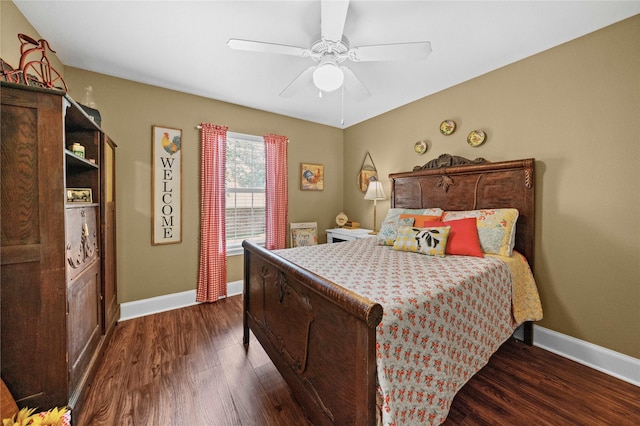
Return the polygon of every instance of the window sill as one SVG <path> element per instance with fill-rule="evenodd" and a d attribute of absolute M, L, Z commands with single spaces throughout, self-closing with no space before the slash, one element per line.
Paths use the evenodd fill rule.
<path fill-rule="evenodd" d="M 227 257 L 232 256 L 237 256 L 242 255 L 244 254 L 244 250 L 242 246 L 238 245 L 239 246 L 227 247 Z M 264 247 L 264 242 L 257 242 L 256 244 L 262 247 Z"/>

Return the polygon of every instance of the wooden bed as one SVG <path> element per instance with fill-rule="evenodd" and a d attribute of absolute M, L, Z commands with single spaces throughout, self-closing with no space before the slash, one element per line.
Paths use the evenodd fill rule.
<path fill-rule="evenodd" d="M 314 425 L 332 424 L 345 425 L 376 425 L 376 327 L 382 319 L 383 311 L 380 305 L 304 269 L 253 243 L 244 242 L 245 267 L 244 290 L 244 344 L 248 345 L 251 330 L 291 388 L 294 395 Z M 391 208 L 421 208 L 438 207 L 444 210 L 468 210 L 494 208 L 515 208 L 519 211 L 515 249 L 524 255 L 533 270 L 535 229 L 534 182 L 534 159 L 490 163 L 481 159 L 470 160 L 445 154 L 410 172 L 391 174 Z M 532 345 L 532 322 L 525 324 L 525 342 Z"/>

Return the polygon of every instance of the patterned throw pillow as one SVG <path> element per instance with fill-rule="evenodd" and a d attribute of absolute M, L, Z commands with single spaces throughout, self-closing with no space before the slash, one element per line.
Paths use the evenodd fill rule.
<path fill-rule="evenodd" d="M 475 217 L 476 221 L 481 248 L 484 253 L 496 254 L 504 256 L 511 256 L 515 242 L 516 224 L 519 214 L 518 209 L 496 209 L 461 211 L 448 211 L 443 214 L 441 221 L 445 222 L 464 218 Z"/>
<path fill-rule="evenodd" d="M 422 228 L 418 228 L 407 226 L 403 226 L 398 229 L 397 237 L 393 246 L 394 250 L 414 252 L 434 256 L 444 257 L 446 248 L 447 241 L 451 228 L 448 226 L 442 227 Z"/>
<path fill-rule="evenodd" d="M 403 226 L 407 226 L 411 227 L 414 223 L 414 218 L 405 218 L 401 219 L 397 219 L 388 223 L 383 224 L 381 229 L 378 234 L 378 245 L 393 245 L 396 239 L 397 235 L 397 231 L 399 227 Z"/>
<path fill-rule="evenodd" d="M 386 216 L 382 223 L 381 228 L 377 236 L 379 245 L 393 245 L 396 238 L 397 230 L 400 225 L 400 214 L 417 215 L 441 216 L 443 214 L 443 210 L 439 208 L 419 209 L 390 208 Z M 402 226 L 410 226 L 414 224 L 412 217 L 410 223 L 403 221 Z"/>

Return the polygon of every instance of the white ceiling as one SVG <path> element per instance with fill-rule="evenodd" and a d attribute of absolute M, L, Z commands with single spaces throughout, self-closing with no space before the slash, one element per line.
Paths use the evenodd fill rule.
<path fill-rule="evenodd" d="M 231 50 L 225 43 L 231 38 L 263 41 L 307 48 L 320 32 L 320 1 L 59 1 L 13 0 L 21 12 L 50 44 L 65 65 L 342 128 L 362 121 L 640 13 L 640 1 L 350 1 L 344 32 L 353 46 L 430 40 L 433 52 L 424 62 L 346 62 L 373 95 L 358 103 L 345 91 L 343 111 L 340 90 L 326 94 L 321 99 L 312 85 L 290 98 L 279 97 L 279 93 L 314 61 L 305 58 Z"/>

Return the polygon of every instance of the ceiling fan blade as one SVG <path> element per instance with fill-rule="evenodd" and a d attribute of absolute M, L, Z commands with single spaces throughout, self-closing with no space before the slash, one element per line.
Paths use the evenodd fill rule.
<path fill-rule="evenodd" d="M 350 50 L 348 57 L 353 61 L 416 61 L 425 60 L 432 51 L 430 42 L 423 41 L 421 42 L 416 42 L 367 46 L 355 47 Z"/>
<path fill-rule="evenodd" d="M 289 98 L 293 96 L 303 87 L 308 84 L 312 81 L 312 76 L 313 72 L 316 68 L 316 65 L 312 65 L 306 69 L 293 80 L 280 94 L 281 97 Z"/>
<path fill-rule="evenodd" d="M 228 40 L 227 44 L 231 49 L 258 52 L 280 54 L 302 57 L 307 57 L 310 53 L 309 49 L 298 47 L 265 42 L 247 40 L 235 39 L 232 38 Z"/>
<path fill-rule="evenodd" d="M 352 96 L 358 101 L 364 100 L 372 95 L 368 90 L 353 72 L 351 69 L 345 66 L 340 67 L 344 74 L 344 83 L 345 89 L 349 92 L 350 96 Z"/>
<path fill-rule="evenodd" d="M 321 3 L 321 37 L 326 40 L 337 42 L 342 41 L 343 32 L 346 19 L 349 2 L 348 0 L 323 0 Z"/>

